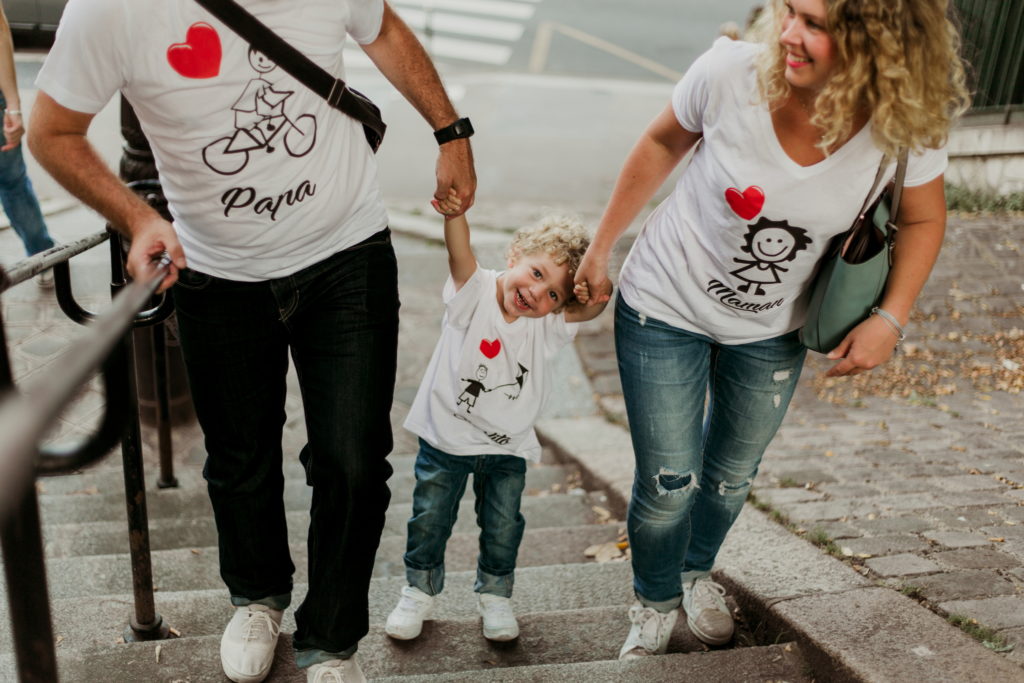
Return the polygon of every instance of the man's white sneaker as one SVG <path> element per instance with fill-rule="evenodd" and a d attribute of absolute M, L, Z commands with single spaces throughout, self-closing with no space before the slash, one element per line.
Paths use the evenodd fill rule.
<path fill-rule="evenodd" d="M 311 666 L 307 670 L 307 683 L 366 683 L 366 679 L 359 665 L 355 655 L 347 659 L 336 659 Z"/>
<path fill-rule="evenodd" d="M 734 631 L 734 621 L 724 598 L 726 589 L 706 576 L 683 585 L 683 608 L 687 616 L 687 624 L 693 634 L 704 643 L 711 645 L 721 645 L 730 642 Z"/>
<path fill-rule="evenodd" d="M 511 641 L 519 636 L 519 627 L 513 611 L 510 598 L 482 593 L 478 595 L 478 608 L 483 620 L 483 635 L 490 641 Z"/>
<path fill-rule="evenodd" d="M 408 585 L 402 588 L 400 600 L 387 619 L 385 631 L 388 636 L 400 640 L 409 640 L 417 638 L 421 633 L 424 620 L 430 619 L 433 608 L 434 597 L 425 593 L 417 588 Z"/>
<path fill-rule="evenodd" d="M 629 618 L 632 624 L 625 642 L 620 650 L 619 660 L 628 660 L 650 655 L 662 654 L 666 651 L 672 631 L 678 617 L 678 610 L 674 609 L 666 614 L 649 607 L 645 607 L 638 601 L 629 609 Z"/>
<path fill-rule="evenodd" d="M 247 606 L 237 607 L 223 634 L 220 650 L 223 671 L 229 679 L 238 683 L 257 683 L 265 679 L 272 665 L 275 649 L 278 639 L 283 612 L 260 604 L 251 604 Z"/>

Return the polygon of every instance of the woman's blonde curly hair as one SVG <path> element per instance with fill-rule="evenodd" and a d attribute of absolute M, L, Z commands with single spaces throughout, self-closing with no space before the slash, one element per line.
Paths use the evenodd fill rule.
<path fill-rule="evenodd" d="M 857 114 L 864 108 L 869 112 L 875 144 L 885 153 L 895 156 L 901 146 L 916 150 L 942 147 L 955 120 L 970 104 L 964 63 L 959 54 L 961 36 L 949 16 L 949 0 L 827 0 L 827 29 L 836 46 L 834 68 L 826 84 L 815 99 L 811 122 L 823 132 L 818 147 L 827 155 L 851 135 Z M 786 10 L 785 0 L 770 0 L 756 34 L 767 45 L 758 62 L 758 77 L 761 95 L 772 107 L 782 105 L 790 91 L 785 76 L 785 49 L 779 42 Z"/>
<path fill-rule="evenodd" d="M 530 253 L 543 252 L 550 256 L 556 265 L 568 264 L 570 277 L 575 274 L 590 243 L 589 232 L 580 220 L 571 216 L 551 215 L 540 220 L 537 224 L 517 230 L 506 250 L 506 257 L 515 260 Z"/>

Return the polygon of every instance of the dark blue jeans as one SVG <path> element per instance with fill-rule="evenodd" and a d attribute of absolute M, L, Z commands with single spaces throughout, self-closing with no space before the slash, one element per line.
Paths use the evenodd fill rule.
<path fill-rule="evenodd" d="M 413 501 L 413 514 L 408 523 L 407 551 L 404 556 L 408 583 L 431 596 L 443 590 L 445 548 L 456 520 L 460 501 L 465 491 L 468 477 L 472 473 L 477 522 L 481 530 L 479 544 L 480 550 L 475 591 L 507 597 L 512 595 L 517 554 L 525 528 L 525 521 L 520 511 L 521 496 L 525 485 L 526 461 L 520 457 L 502 454 L 469 456 L 452 455 L 439 450 L 421 439 L 415 466 L 416 482 Z"/>
<path fill-rule="evenodd" d="M 289 349 L 296 368 L 303 400 L 308 441 L 300 455 L 313 491 L 309 532 L 309 590 L 296 614 L 297 628 L 293 639 L 296 650 L 342 653 L 352 651 L 368 630 L 368 586 L 390 496 L 386 481 L 393 471 L 386 458 L 392 447 L 390 416 L 396 366 L 398 322 L 397 267 L 388 229 L 289 277 L 259 282 L 233 282 L 186 269 L 174 289 L 182 346 L 197 415 L 204 433 L 208 455 L 204 470 L 218 531 L 221 574 L 236 605 L 260 602 L 284 609 L 289 603 L 294 567 L 289 554 L 283 493 L 282 448 Z"/>
<path fill-rule="evenodd" d="M 665 612 L 679 606 L 683 583 L 709 575 L 721 544 L 742 509 L 766 448 L 781 424 L 798 381 L 806 351 L 794 332 L 763 341 L 734 345 L 719 344 L 709 337 L 676 328 L 662 321 L 643 316 L 618 297 L 615 312 L 615 343 L 636 462 L 635 478 L 627 521 L 631 549 L 635 592 L 643 604 Z"/>

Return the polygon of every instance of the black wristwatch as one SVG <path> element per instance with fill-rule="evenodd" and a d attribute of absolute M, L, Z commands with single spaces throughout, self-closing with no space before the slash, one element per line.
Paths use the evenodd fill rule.
<path fill-rule="evenodd" d="M 469 118 L 460 118 L 451 124 L 434 131 L 434 135 L 439 145 L 449 142 L 456 139 L 467 138 L 474 134 L 474 130 Z"/>

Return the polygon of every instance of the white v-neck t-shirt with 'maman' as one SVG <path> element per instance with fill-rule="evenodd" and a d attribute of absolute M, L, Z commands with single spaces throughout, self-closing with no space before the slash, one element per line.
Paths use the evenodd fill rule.
<path fill-rule="evenodd" d="M 801 167 L 786 154 L 776 136 L 767 104 L 759 102 L 754 61 L 759 45 L 721 38 L 694 63 L 674 89 L 672 104 L 681 127 L 702 134 L 704 138 L 671 194 L 649 215 L 622 269 L 619 286 L 624 300 L 641 313 L 685 330 L 703 334 L 723 344 L 748 343 L 776 337 L 803 326 L 810 284 L 832 237 L 848 229 L 867 196 L 883 155 L 873 142 L 870 122 L 824 161 Z M 941 175 L 947 164 L 946 150 L 942 149 L 911 153 L 904 185 L 919 186 Z M 895 173 L 894 162 L 878 191 Z"/>
<path fill-rule="evenodd" d="M 540 461 L 541 449 L 533 427 L 551 390 L 547 364 L 559 349 L 574 340 L 578 323 L 568 323 L 562 313 L 552 313 L 539 318 L 520 317 L 510 323 L 505 320 L 496 298 L 498 272 L 479 267 L 457 292 L 449 276 L 442 294 L 446 307 L 441 333 L 404 426 L 437 449 L 452 455 L 478 455 L 505 454 L 519 456 L 535 462 Z"/>

